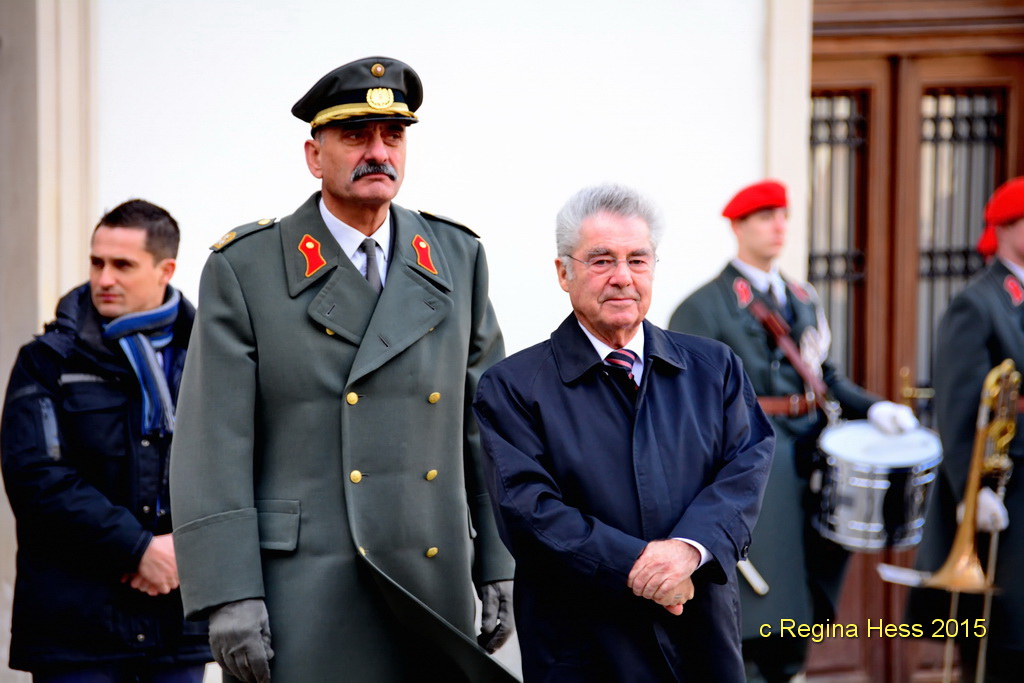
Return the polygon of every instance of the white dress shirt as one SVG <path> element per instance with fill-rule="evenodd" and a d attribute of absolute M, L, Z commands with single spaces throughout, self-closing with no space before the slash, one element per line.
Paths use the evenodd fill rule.
<path fill-rule="evenodd" d="M 341 221 L 330 212 L 321 197 L 319 205 L 321 215 L 328 229 L 345 254 L 364 277 L 366 276 L 366 255 L 360 248 L 367 235 Z M 386 281 L 391 238 L 390 209 L 382 224 L 375 229 L 371 236 L 377 243 L 376 253 L 382 288 Z"/>

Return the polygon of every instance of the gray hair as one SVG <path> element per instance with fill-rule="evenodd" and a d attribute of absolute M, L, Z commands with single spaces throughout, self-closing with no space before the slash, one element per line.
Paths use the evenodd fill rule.
<path fill-rule="evenodd" d="M 588 218 L 603 212 L 625 217 L 642 219 L 649 227 L 651 247 L 656 250 L 664 228 L 659 211 L 652 202 L 635 190 L 618 184 L 603 184 L 582 189 L 572 196 L 559 212 L 556 218 L 556 243 L 557 253 L 572 277 L 571 259 L 567 257 L 579 245 L 581 224 Z"/>

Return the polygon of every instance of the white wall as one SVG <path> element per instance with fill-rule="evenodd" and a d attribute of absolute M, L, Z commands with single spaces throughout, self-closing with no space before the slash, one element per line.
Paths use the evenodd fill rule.
<path fill-rule="evenodd" d="M 403 59 L 416 67 L 426 85 L 420 123 L 411 129 L 407 179 L 398 203 L 451 216 L 481 232 L 492 263 L 492 295 L 512 351 L 545 338 L 570 309 L 553 276 L 553 217 L 568 195 L 587 183 L 617 181 L 637 186 L 662 205 L 668 224 L 650 319 L 662 325 L 683 296 L 717 272 L 733 251 L 732 236 L 719 210 L 739 186 L 770 174 L 786 177 L 798 206 L 804 199 L 806 150 L 810 0 L 519 0 L 514 6 L 463 0 L 392 0 L 384 4 L 316 0 L 2 0 L 0 94 L 18 92 L 15 109 L 0 117 L 0 148 L 24 150 L 6 156 L 5 176 L 20 182 L 0 186 L 0 214 L 17 220 L 0 231 L 0 259 L 5 265 L 0 298 L 5 379 L 14 348 L 52 314 L 54 293 L 86 278 L 87 258 L 75 259 L 99 214 L 134 195 L 162 204 L 180 220 L 184 233 L 177 284 L 194 300 L 208 245 L 238 223 L 289 213 L 317 186 L 301 159 L 308 126 L 289 115 L 290 107 L 322 74 L 347 61 L 376 53 Z M 0 508 L 0 630 L 6 631 L 14 551 L 10 518 Z M 783 257 L 784 266 L 796 275 L 806 260 L 801 221 L 794 221 L 794 243 Z M 3 683 L 25 678 L 0 667 Z M 22 206 L 38 194 L 38 207 Z M 21 242 L 39 245 L 37 256 Z M 9 640 L 1 633 L 0 657 Z"/>
<path fill-rule="evenodd" d="M 290 115 L 290 107 L 322 74 L 352 59 L 378 54 L 405 60 L 419 72 L 426 90 L 419 123 L 410 130 L 407 177 L 397 202 L 454 217 L 481 233 L 491 262 L 493 299 L 511 351 L 545 338 L 570 310 L 554 276 L 553 216 L 569 195 L 585 184 L 616 180 L 642 189 L 662 207 L 670 229 L 662 245 L 650 320 L 663 325 L 682 296 L 716 273 L 734 250 L 732 236 L 719 210 L 739 186 L 763 177 L 765 165 L 765 8 L 763 0 L 717 0 L 713 2 L 590 0 L 520 0 L 516 4 L 469 1 L 393 0 L 387 3 L 259 0 L 101 0 L 96 3 L 98 210 L 103 211 L 134 195 L 165 205 L 185 231 L 176 284 L 194 300 L 207 246 L 236 224 L 292 212 L 318 185 L 305 168 L 301 150 L 309 127 Z"/>

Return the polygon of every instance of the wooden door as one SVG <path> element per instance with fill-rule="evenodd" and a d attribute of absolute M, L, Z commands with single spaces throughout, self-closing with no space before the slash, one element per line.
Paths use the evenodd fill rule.
<path fill-rule="evenodd" d="M 834 334 L 833 358 L 856 382 L 892 400 L 901 400 L 904 382 L 926 388 L 930 381 L 935 328 L 949 300 L 983 264 L 973 248 L 982 228 L 983 207 L 992 190 L 1007 178 L 1024 174 L 1024 5 L 1002 2 L 869 2 L 817 0 L 815 8 L 811 98 L 809 279 L 821 293 Z M 808 672 L 811 681 L 941 681 L 941 643 L 927 639 L 866 637 L 866 623 L 904 624 L 905 589 L 880 581 L 875 566 L 880 562 L 911 566 L 914 551 L 855 555 L 848 573 L 836 624 L 858 624 L 861 638 L 827 638 L 812 646 Z M 923 422 L 930 423 L 928 400 L 913 401 Z"/>

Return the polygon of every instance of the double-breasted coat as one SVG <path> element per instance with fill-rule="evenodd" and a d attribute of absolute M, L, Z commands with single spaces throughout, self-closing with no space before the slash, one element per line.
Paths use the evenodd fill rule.
<path fill-rule="evenodd" d="M 939 325 L 934 360 L 935 418 L 943 449 L 943 459 L 927 514 L 924 535 L 918 551 L 917 567 L 932 572 L 942 565 L 950 551 L 957 526 L 956 507 L 963 498 L 972 452 L 982 386 L 987 373 L 1006 359 L 1012 359 L 1019 370 L 1024 367 L 1024 284 L 997 259 L 952 300 Z M 1018 413 L 1016 434 L 1009 451 L 1015 467 L 1004 496 L 1011 524 L 1000 535 L 995 585 L 1000 589 L 994 598 L 988 636 L 992 645 L 1024 652 L 1024 589 L 1020 582 L 1024 567 L 1024 418 Z M 910 620 L 922 624 L 928 633 L 935 632 L 931 620 L 949 618 L 949 594 L 942 590 L 913 590 Z M 960 595 L 957 619 L 972 619 L 980 616 L 980 600 L 977 596 Z M 988 534 L 977 534 L 982 562 L 988 555 Z"/>
<path fill-rule="evenodd" d="M 186 611 L 198 617 L 227 602 L 265 597 L 273 644 L 272 674 L 277 681 L 362 681 L 451 680 L 508 675 L 468 638 L 475 618 L 472 584 L 512 578 L 512 561 L 498 539 L 479 465 L 478 435 L 469 404 L 480 373 L 503 355 L 502 339 L 489 298 L 485 254 L 475 235 L 449 222 L 391 205 L 393 248 L 386 284 L 379 300 L 330 234 L 319 213 L 317 192 L 289 217 L 241 227 L 216 244 L 202 275 L 196 326 L 183 380 L 171 474 L 176 548 Z M 450 669 L 451 659 L 464 657 L 462 674 Z"/>
<path fill-rule="evenodd" d="M 799 417 L 769 416 L 776 435 L 776 452 L 757 532 L 750 553 L 750 560 L 769 585 L 768 595 L 758 596 L 746 581 L 740 581 L 744 639 L 759 638 L 758 626 L 765 623 L 778 624 L 783 617 L 805 623 L 832 618 L 848 554 L 837 545 L 820 537 L 809 525 L 808 513 L 817 503 L 809 497 L 807 480 L 817 438 L 827 422 L 820 411 Z M 669 329 L 714 338 L 730 346 L 739 356 L 758 396 L 780 396 L 805 393 L 804 382 L 748 307 L 754 292 L 749 281 L 730 263 L 717 277 L 691 294 L 672 314 Z M 864 417 L 870 405 L 879 400 L 847 379 L 828 359 L 821 364 L 822 378 L 847 418 Z M 805 329 L 818 324 L 817 298 L 810 286 L 786 280 L 791 335 L 798 344 Z"/>
<path fill-rule="evenodd" d="M 490 465 L 490 485 L 503 537 L 516 559 L 515 605 L 526 682 L 579 683 L 601 681 L 743 681 L 735 565 L 747 553 L 772 455 L 773 435 L 738 359 L 726 346 L 701 338 L 667 332 L 644 321 L 644 371 L 639 389 L 618 387 L 573 314 L 545 342 L 525 350 L 494 366 L 482 379 L 475 404 Z M 626 587 L 629 572 L 649 541 L 667 538 L 689 538 L 705 546 L 714 559 L 693 574 L 695 595 L 678 618 L 653 602 L 636 596 Z"/>

